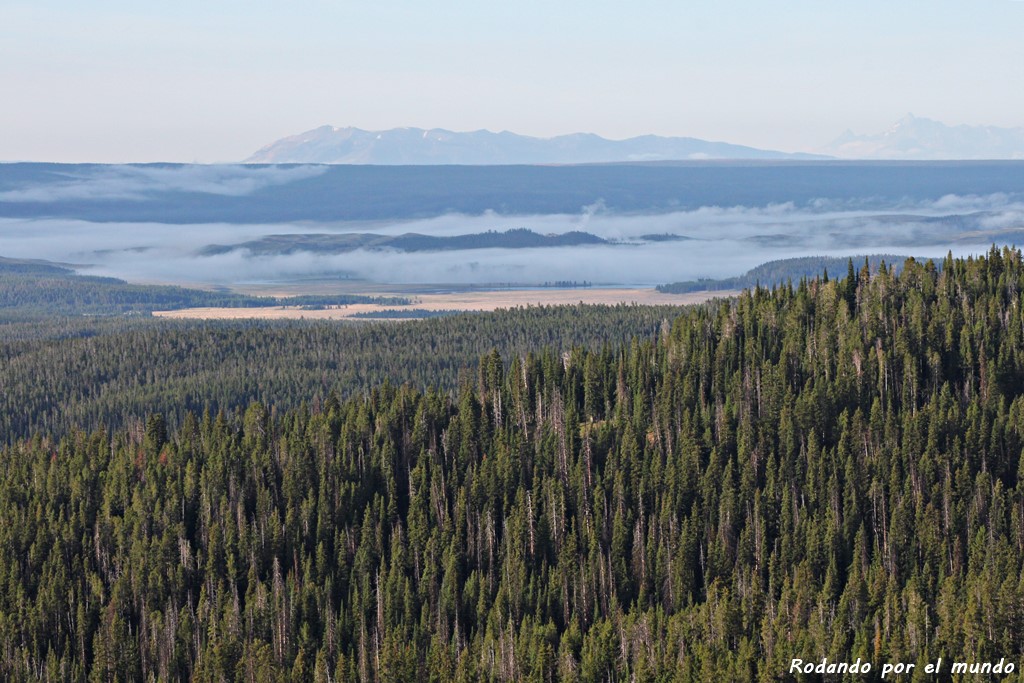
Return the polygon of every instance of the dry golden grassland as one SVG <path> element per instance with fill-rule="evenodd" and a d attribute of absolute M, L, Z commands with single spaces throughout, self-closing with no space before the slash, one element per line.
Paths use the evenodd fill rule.
<path fill-rule="evenodd" d="M 409 295 L 413 302 L 409 307 L 423 310 L 489 311 L 534 305 L 606 304 L 681 305 L 700 303 L 715 298 L 734 296 L 736 291 L 713 291 L 682 294 L 662 294 L 654 289 L 624 288 L 589 288 L 577 289 L 501 290 L 438 293 Z M 374 304 L 353 304 L 345 306 L 310 311 L 301 307 L 282 306 L 262 308 L 196 308 L 168 311 L 156 311 L 152 315 L 171 318 L 236 319 L 249 318 L 284 319 L 344 319 L 360 313 L 398 309 L 399 307 Z"/>

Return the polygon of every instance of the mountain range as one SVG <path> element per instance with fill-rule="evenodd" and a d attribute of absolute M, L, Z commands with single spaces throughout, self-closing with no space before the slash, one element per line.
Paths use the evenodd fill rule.
<path fill-rule="evenodd" d="M 647 135 L 614 141 L 588 132 L 544 138 L 490 131 L 455 132 L 442 129 L 400 128 L 379 131 L 324 126 L 270 143 L 246 159 L 245 163 L 304 163 L 398 165 L 482 165 L 561 164 L 706 160 L 812 160 L 816 159 L 887 160 L 949 160 L 1024 159 L 1024 128 L 1003 128 L 991 126 L 948 125 L 935 120 L 908 114 L 882 133 L 861 135 L 848 131 L 814 153 L 791 153 L 694 138 Z"/>
<path fill-rule="evenodd" d="M 762 159 L 766 160 L 823 158 L 816 155 L 799 153 L 794 154 L 686 137 L 667 137 L 648 135 L 621 140 L 610 140 L 590 133 L 577 133 L 549 138 L 537 138 L 504 131 L 497 133 L 485 130 L 458 132 L 441 129 L 399 128 L 381 131 L 369 131 L 351 127 L 341 128 L 323 126 L 318 128 L 273 142 L 246 159 L 246 163 L 302 163 L 414 165 L 455 164 L 472 165 L 565 164 L 713 159 Z"/>

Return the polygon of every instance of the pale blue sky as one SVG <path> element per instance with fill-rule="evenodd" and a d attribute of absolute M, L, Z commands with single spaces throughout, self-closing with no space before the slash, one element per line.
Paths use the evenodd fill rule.
<path fill-rule="evenodd" d="M 908 112 L 948 122 L 1024 127 L 1024 2 L 1009 0 L 789 0 L 687 0 L 474 2 L 451 0 L 414 3 L 395 0 L 210 0 L 203 2 L 0 0 L 0 160 L 110 161 L 235 161 L 277 138 L 326 124 L 377 129 L 405 126 L 503 130 L 541 136 L 583 131 L 619 138 L 648 133 L 691 136 L 793 151 L 824 145 L 848 127 L 862 134 L 881 131 Z"/>

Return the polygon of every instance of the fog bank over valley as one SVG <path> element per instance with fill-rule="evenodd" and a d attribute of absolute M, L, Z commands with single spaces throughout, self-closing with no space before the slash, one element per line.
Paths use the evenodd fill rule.
<path fill-rule="evenodd" d="M 1024 163 L 1010 162 L 734 162 L 545 166 L 104 165 L 0 164 L 0 256 L 74 263 L 80 273 L 151 282 L 227 287 L 309 282 L 349 289 L 382 285 L 540 286 L 549 283 L 633 286 L 735 276 L 767 261 L 802 256 L 839 256 L 875 253 L 938 256 L 983 252 L 992 244 L 1024 244 Z"/>
<path fill-rule="evenodd" d="M 503 215 L 490 210 L 478 216 L 453 213 L 418 220 L 378 221 L 287 222 L 262 224 L 220 223 L 99 222 L 58 218 L 0 218 L 0 255 L 76 264 L 81 274 L 112 276 L 131 281 L 223 286 L 325 279 L 372 284 L 537 285 L 559 281 L 587 282 L 596 285 L 651 285 L 674 281 L 734 276 L 767 261 L 806 255 L 841 256 L 877 252 L 933 257 L 984 252 L 992 244 L 1024 244 L 1024 202 L 1001 192 L 985 196 L 944 196 L 932 201 L 903 203 L 886 210 L 865 210 L 828 199 L 801 206 L 791 202 L 757 207 L 702 207 L 695 210 L 640 214 L 614 212 L 598 201 L 575 214 Z"/>

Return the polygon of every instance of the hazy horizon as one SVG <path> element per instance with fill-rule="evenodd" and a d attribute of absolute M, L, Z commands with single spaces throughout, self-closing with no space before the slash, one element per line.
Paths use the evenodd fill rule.
<path fill-rule="evenodd" d="M 876 134 L 910 112 L 947 123 L 1013 128 L 1023 126 L 1024 92 L 1018 87 L 1024 62 L 1024 2 L 991 0 L 967 6 L 950 1 L 836 5 L 803 1 L 780 7 L 752 0 L 681 4 L 650 0 L 627 6 L 575 1 L 554 6 L 532 0 L 509 7 L 446 2 L 419 7 L 391 0 L 367 5 L 309 0 L 283 5 L 203 4 L 190 0 L 170 6 L 146 6 L 113 0 L 83 6 L 66 0 L 12 1 L 0 6 L 0 86 L 6 97 L 0 114 L 0 160 L 75 162 L 234 162 L 277 139 L 325 125 L 380 130 L 403 127 L 506 131 L 542 138 L 585 131 L 618 140 L 645 134 L 690 137 L 787 152 L 815 151 L 844 133 Z"/>

